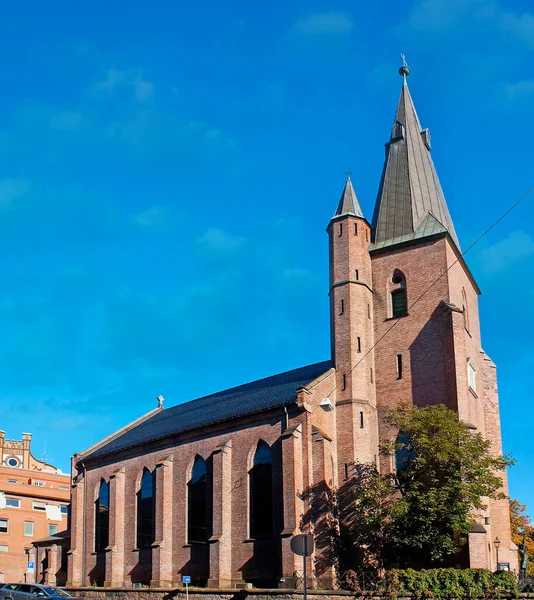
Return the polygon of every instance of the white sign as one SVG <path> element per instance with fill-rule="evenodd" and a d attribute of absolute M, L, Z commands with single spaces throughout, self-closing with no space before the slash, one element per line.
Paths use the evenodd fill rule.
<path fill-rule="evenodd" d="M 35 568 L 35 563 L 33 562 L 28 562 L 27 569 L 29 573 L 33 573 Z"/>

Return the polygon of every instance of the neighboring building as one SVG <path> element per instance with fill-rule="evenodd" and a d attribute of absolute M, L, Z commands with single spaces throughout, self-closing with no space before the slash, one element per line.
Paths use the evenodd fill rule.
<path fill-rule="evenodd" d="M 71 541 L 68 577 L 70 585 L 86 584 L 176 586 L 184 575 L 190 575 L 194 583 L 220 587 L 240 585 L 276 586 L 283 576 L 287 583 L 301 568 L 301 559 L 291 552 L 290 539 L 302 529 L 314 532 L 316 545 L 309 572 L 326 582 L 335 577 L 328 526 L 319 502 L 329 488 L 343 485 L 355 460 L 377 464 L 383 473 L 395 470 L 394 459 L 379 457 L 379 441 L 397 435 L 384 425 L 384 410 L 404 401 L 420 406 L 442 403 L 458 412 L 460 419 L 492 441 L 494 453 L 502 453 L 495 366 L 481 347 L 478 308 L 479 289 L 460 252 L 460 247 L 430 153 L 430 133 L 421 127 L 406 83 L 407 67 L 402 67 L 403 86 L 389 141 L 372 224 L 365 219 L 349 177 L 328 228 L 330 253 L 331 359 L 270 377 L 163 410 L 161 398 L 157 408 L 74 458 Z M 496 569 L 495 537 L 500 539 L 499 561 L 517 569 L 516 549 L 511 540 L 507 500 L 491 500 L 470 535 L 464 565 Z M 395 322 L 394 332 L 383 338 Z"/>
<path fill-rule="evenodd" d="M 32 574 L 28 572 L 29 553 L 33 542 L 37 539 L 56 534 L 66 529 L 67 525 L 70 496 L 70 475 L 64 474 L 53 466 L 35 459 L 31 452 L 31 434 L 23 433 L 21 441 L 6 440 L 4 431 L 0 431 L 0 569 L 6 582 L 21 582 L 32 579 Z"/>

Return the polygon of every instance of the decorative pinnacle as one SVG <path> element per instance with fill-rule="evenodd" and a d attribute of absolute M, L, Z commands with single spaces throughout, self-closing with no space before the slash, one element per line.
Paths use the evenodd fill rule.
<path fill-rule="evenodd" d="M 402 52 L 400 55 L 402 59 L 403 63 L 401 67 L 400 67 L 398 71 L 400 75 L 404 77 L 408 76 L 410 73 L 410 69 L 407 64 L 405 55 Z"/>

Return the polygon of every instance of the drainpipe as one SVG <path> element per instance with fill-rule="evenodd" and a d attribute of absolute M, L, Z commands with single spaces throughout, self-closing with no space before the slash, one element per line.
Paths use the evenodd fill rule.
<path fill-rule="evenodd" d="M 83 528 L 82 537 L 82 586 L 86 587 L 86 497 L 87 491 L 86 470 L 85 463 L 82 462 L 83 476 L 84 485 L 83 500 L 83 511 L 82 524 Z"/>

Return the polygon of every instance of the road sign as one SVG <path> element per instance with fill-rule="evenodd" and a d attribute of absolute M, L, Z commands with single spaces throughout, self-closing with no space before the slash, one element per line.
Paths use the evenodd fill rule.
<path fill-rule="evenodd" d="M 35 567 L 35 563 L 33 562 L 28 562 L 27 567 L 28 572 L 34 572 Z"/>
<path fill-rule="evenodd" d="M 303 557 L 303 600 L 307 600 L 307 580 L 306 557 L 310 556 L 313 553 L 314 547 L 313 535 L 309 534 L 299 534 L 291 538 L 290 547 L 293 553 Z"/>
<path fill-rule="evenodd" d="M 302 556 L 309 556 L 313 553 L 314 547 L 313 536 L 310 534 L 302 534 L 300 535 L 293 536 L 290 542 L 290 547 L 293 553 Z"/>
<path fill-rule="evenodd" d="M 189 576 L 183 576 L 182 578 L 182 582 L 185 584 L 190 584 L 191 582 L 191 577 Z"/>

